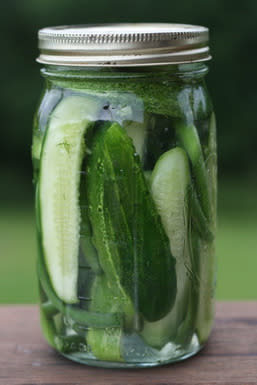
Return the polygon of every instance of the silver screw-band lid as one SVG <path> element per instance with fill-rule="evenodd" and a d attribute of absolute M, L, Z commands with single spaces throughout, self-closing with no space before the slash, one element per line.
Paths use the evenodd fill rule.
<path fill-rule="evenodd" d="M 211 59 L 208 46 L 209 36 L 208 28 L 199 26 L 181 24 L 153 23 L 133 24 L 110 24 L 88 25 L 62 26 L 45 28 L 40 30 L 38 34 L 40 54 L 37 61 L 44 64 L 75 66 L 139 66 L 186 63 L 205 61 Z"/>

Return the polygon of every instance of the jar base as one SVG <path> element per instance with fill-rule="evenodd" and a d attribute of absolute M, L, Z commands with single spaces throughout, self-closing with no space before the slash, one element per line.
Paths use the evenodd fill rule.
<path fill-rule="evenodd" d="M 140 362 L 136 357 L 130 358 L 130 361 L 124 362 L 120 362 L 104 361 L 96 359 L 93 355 L 87 352 L 74 352 L 69 354 L 61 353 L 62 356 L 78 363 L 84 364 L 90 366 L 106 368 L 113 368 L 122 369 L 130 368 L 134 369 L 147 368 L 165 365 L 185 360 L 197 354 L 204 346 L 199 343 L 199 340 L 196 334 L 194 334 L 191 341 L 184 350 L 179 346 L 172 343 L 169 343 L 160 351 L 153 349 L 151 350 L 156 352 L 150 356 L 146 357 L 140 357 Z"/>

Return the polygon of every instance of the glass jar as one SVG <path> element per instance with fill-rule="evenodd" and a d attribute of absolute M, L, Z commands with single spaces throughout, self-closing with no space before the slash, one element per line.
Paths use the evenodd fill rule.
<path fill-rule="evenodd" d="M 50 345 L 72 360 L 91 365 L 110 367 L 147 367 L 182 360 L 198 352 L 205 344 L 211 330 L 214 312 L 216 197 L 216 130 L 213 109 L 206 87 L 204 78 L 208 70 L 205 61 L 210 58 L 208 48 L 208 29 L 201 27 L 167 24 L 60 27 L 41 30 L 39 34 L 41 54 L 38 61 L 44 64 L 42 71 L 46 86 L 35 119 L 32 152 L 36 198 L 36 210 L 39 251 L 38 264 L 41 304 L 41 323 L 44 335 Z"/>

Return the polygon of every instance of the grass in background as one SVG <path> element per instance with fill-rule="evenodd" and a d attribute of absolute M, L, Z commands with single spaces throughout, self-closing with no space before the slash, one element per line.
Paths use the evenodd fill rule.
<path fill-rule="evenodd" d="M 247 180 L 227 181 L 220 183 L 219 190 L 219 204 L 218 211 L 219 215 L 217 241 L 218 271 L 218 276 L 217 297 L 220 299 L 257 299 L 257 198 L 257 188 L 256 179 L 253 177 L 251 181 Z"/>
<path fill-rule="evenodd" d="M 240 182 L 228 182 L 220 184 L 219 207 L 219 221 L 217 242 L 218 272 L 217 299 L 257 299 L 257 281 L 256 277 L 257 267 L 257 260 L 256 256 L 257 244 L 257 186 Z M 1 206 L 0 225 L 1 240 L 0 245 L 0 303 L 32 303 L 37 301 L 36 261 L 36 240 L 34 214 L 31 207 L 15 208 Z"/>
<path fill-rule="evenodd" d="M 1 207 L 0 224 L 0 232 L 1 236 L 0 247 L 0 303 L 33 303 L 37 301 L 37 297 L 36 264 L 36 237 L 34 217 L 32 208 L 24 208 L 15 210 L 10 207 Z"/>

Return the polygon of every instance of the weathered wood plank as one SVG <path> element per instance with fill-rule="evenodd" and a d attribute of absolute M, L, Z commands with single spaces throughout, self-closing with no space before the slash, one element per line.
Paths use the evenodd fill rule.
<path fill-rule="evenodd" d="M 38 310 L 36 306 L 0 306 L 0 385 L 102 385 L 174 385 L 178 384 L 191 385 L 209 384 L 214 385 L 257 385 L 257 302 L 223 302 L 217 304 L 216 321 L 214 330 L 208 344 L 204 350 L 196 356 L 184 362 L 151 369 L 137 370 L 111 370 L 90 368 L 69 361 L 55 353 L 45 342 L 41 335 L 39 327 Z"/>

